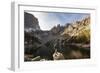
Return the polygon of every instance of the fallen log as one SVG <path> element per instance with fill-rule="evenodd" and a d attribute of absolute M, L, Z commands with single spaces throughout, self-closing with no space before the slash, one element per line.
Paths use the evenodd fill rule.
<path fill-rule="evenodd" d="M 38 56 L 34 58 L 30 61 L 40 61 L 41 60 L 40 56 Z"/>

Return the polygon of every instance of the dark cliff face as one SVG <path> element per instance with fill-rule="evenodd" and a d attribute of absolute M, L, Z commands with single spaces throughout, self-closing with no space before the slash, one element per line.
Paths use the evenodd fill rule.
<path fill-rule="evenodd" d="M 24 27 L 26 31 L 30 30 L 28 31 L 32 30 L 35 31 L 36 30 L 40 30 L 39 22 L 37 18 L 33 15 L 26 12 L 24 12 Z"/>

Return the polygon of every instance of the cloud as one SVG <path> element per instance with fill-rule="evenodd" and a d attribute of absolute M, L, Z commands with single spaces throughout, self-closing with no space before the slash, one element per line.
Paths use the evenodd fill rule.
<path fill-rule="evenodd" d="M 60 23 L 61 23 L 59 19 L 56 15 L 42 12 L 27 12 L 33 14 L 37 19 L 38 17 L 40 28 L 43 30 L 49 30 L 53 27 Z"/>

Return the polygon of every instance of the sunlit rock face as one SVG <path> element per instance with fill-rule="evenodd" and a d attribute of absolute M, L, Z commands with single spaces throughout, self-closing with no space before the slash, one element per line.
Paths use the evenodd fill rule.
<path fill-rule="evenodd" d="M 37 18 L 33 15 L 26 12 L 24 12 L 24 25 L 25 31 L 29 32 L 27 31 L 33 31 L 40 30 L 39 22 Z"/>
<path fill-rule="evenodd" d="M 73 41 L 73 42 L 79 42 L 79 43 L 82 43 L 83 42 L 84 43 L 84 42 L 90 42 L 90 17 L 88 17 L 80 21 L 77 21 L 75 23 L 67 25 L 67 27 L 65 28 L 64 32 L 60 35 L 65 36 L 64 38 L 66 38 L 69 39 L 69 41 Z M 69 38 L 69 37 L 72 37 L 72 38 Z M 68 36 L 70 36 L 68 37 Z M 66 36 L 67 36 L 67 37 Z"/>

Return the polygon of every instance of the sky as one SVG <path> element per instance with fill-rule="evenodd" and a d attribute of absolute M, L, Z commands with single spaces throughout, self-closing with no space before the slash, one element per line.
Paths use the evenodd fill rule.
<path fill-rule="evenodd" d="M 38 18 L 39 23 L 41 30 L 49 30 L 55 26 L 57 26 L 59 24 L 62 26 L 66 24 L 67 23 L 72 23 L 78 20 L 82 20 L 84 18 L 89 16 L 91 14 L 85 13 L 66 13 L 52 12 L 34 12 L 30 11 L 32 12 L 27 12 L 33 15 L 37 18 Z"/>

